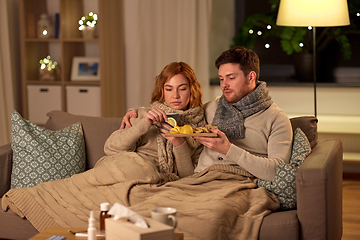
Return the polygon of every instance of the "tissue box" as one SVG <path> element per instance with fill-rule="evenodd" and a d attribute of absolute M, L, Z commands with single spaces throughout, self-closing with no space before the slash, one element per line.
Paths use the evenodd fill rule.
<path fill-rule="evenodd" d="M 143 217 L 144 219 L 150 227 L 148 228 L 143 228 L 136 226 L 130 222 L 125 219 L 121 219 L 115 220 L 113 218 L 109 218 L 105 219 L 105 230 L 106 228 L 105 237 L 106 240 L 166 240 L 174 240 L 174 229 L 171 227 L 162 223 L 156 221 L 150 218 Z"/>

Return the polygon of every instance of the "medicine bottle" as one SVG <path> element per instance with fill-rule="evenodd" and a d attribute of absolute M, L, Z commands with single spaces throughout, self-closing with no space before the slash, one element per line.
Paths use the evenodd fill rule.
<path fill-rule="evenodd" d="M 108 214 L 108 212 L 110 208 L 110 204 L 107 202 L 104 203 L 101 203 L 100 208 L 100 230 L 105 231 L 105 220 L 106 218 L 110 218 L 112 216 Z"/>
<path fill-rule="evenodd" d="M 90 211 L 90 216 L 88 222 L 88 228 L 87 232 L 88 236 L 88 240 L 96 240 L 97 238 L 96 232 L 97 232 L 95 225 L 95 219 L 93 215 L 93 211 Z"/>

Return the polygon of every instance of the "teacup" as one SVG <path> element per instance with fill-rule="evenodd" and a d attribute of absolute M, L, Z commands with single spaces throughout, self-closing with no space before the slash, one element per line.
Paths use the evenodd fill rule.
<path fill-rule="evenodd" d="M 176 228 L 177 224 L 177 220 L 176 215 L 177 210 L 175 208 L 167 207 L 161 207 L 154 209 L 151 211 L 151 215 L 152 219 L 170 226 L 174 228 Z"/>

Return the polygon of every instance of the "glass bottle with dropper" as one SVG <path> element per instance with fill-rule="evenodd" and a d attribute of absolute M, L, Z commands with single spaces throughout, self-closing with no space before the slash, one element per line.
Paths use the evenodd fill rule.
<path fill-rule="evenodd" d="M 110 203 L 106 202 L 105 203 L 101 203 L 100 208 L 100 229 L 101 231 L 105 231 L 105 220 L 106 218 L 110 218 L 112 216 L 108 214 L 108 212 L 110 208 Z"/>

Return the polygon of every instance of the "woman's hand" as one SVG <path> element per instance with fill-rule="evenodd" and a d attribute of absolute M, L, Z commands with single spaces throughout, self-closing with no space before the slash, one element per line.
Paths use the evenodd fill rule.
<path fill-rule="evenodd" d="M 130 119 L 133 118 L 137 118 L 137 110 L 133 109 L 134 110 L 129 110 L 122 119 L 122 120 L 121 124 L 120 129 L 124 129 L 126 126 L 130 127 L 132 126 L 130 122 Z"/>
<path fill-rule="evenodd" d="M 167 119 L 166 113 L 162 109 L 158 109 L 154 108 L 155 109 L 151 109 L 145 116 L 146 121 L 151 125 L 154 125 L 158 123 L 165 122 Z"/>
<path fill-rule="evenodd" d="M 161 122 L 161 128 L 159 128 L 161 135 L 164 137 L 173 144 L 174 147 L 178 147 L 182 145 L 185 141 L 184 138 L 180 137 L 165 137 L 165 134 L 169 132 L 170 131 L 172 127 L 168 124 L 163 122 L 162 124 Z"/>
<path fill-rule="evenodd" d="M 171 126 L 164 122 L 167 120 L 167 116 L 165 112 L 163 110 L 159 109 L 152 109 L 146 114 L 145 118 L 147 122 L 151 125 L 158 124 L 156 123 L 161 123 L 161 128 L 159 128 L 161 134 L 165 137 L 165 134 L 169 132 L 171 130 Z M 126 126 L 131 127 L 130 118 L 135 117 L 133 118 L 137 118 L 137 110 L 131 110 L 127 112 L 123 118 L 120 128 L 120 129 L 124 129 L 125 127 Z M 175 147 L 181 146 L 185 141 L 183 138 L 179 137 L 166 137 L 166 139 L 170 141 L 173 145 Z"/>

